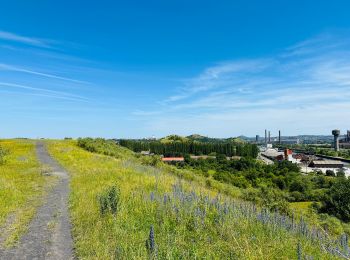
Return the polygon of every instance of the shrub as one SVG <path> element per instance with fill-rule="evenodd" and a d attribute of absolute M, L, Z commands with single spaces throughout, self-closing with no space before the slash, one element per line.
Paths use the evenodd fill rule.
<path fill-rule="evenodd" d="M 335 176 L 340 177 L 345 177 L 345 171 L 342 169 L 340 169 L 337 171 L 337 175 Z"/>
<path fill-rule="evenodd" d="M 140 158 L 141 164 L 146 165 L 154 166 L 158 166 L 161 162 L 161 160 L 160 156 L 144 156 Z"/>
<path fill-rule="evenodd" d="M 326 176 L 333 176 L 334 178 L 335 174 L 334 171 L 330 170 L 327 170 L 326 172 Z"/>
<path fill-rule="evenodd" d="M 305 178 L 297 178 L 290 184 L 290 188 L 289 188 L 291 192 L 297 191 L 302 193 L 306 193 L 310 188 L 310 184 L 308 180 Z"/>
<path fill-rule="evenodd" d="M 118 187 L 116 186 L 112 186 L 107 189 L 100 195 L 98 197 L 101 215 L 106 215 L 104 214 L 110 213 L 114 215 L 114 217 L 117 213 L 119 209 L 120 205 L 120 191 Z"/>
<path fill-rule="evenodd" d="M 5 156 L 8 155 L 8 150 L 7 150 L 4 148 L 0 146 L 0 165 L 4 163 L 5 161 Z"/>
<path fill-rule="evenodd" d="M 292 191 L 294 192 L 290 192 L 289 200 L 295 202 L 305 201 L 305 195 L 302 193 L 298 191 Z"/>
<path fill-rule="evenodd" d="M 323 206 L 321 209 L 322 212 L 328 213 L 337 217 L 341 219 L 346 222 L 350 222 L 350 179 L 343 178 L 339 178 L 335 184 L 331 188 L 328 192 L 323 201 Z"/>

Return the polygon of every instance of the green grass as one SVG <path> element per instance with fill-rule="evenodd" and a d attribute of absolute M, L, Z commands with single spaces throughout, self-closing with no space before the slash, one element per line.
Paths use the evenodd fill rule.
<path fill-rule="evenodd" d="M 289 204 L 291 209 L 305 214 L 308 210 L 309 209 L 311 204 L 313 203 L 311 202 L 293 202 Z"/>
<path fill-rule="evenodd" d="M 27 230 L 28 225 L 35 214 L 37 208 L 40 204 L 42 198 L 49 183 L 53 181 L 51 177 L 44 177 L 41 173 L 41 168 L 36 158 L 34 142 L 26 140 L 1 140 L 0 146 L 4 148 L 9 152 L 5 159 L 4 163 L 0 167 L 0 228 L 1 232 L 0 236 L 1 246 L 11 246 L 15 244 L 23 233 Z"/>
<path fill-rule="evenodd" d="M 71 173 L 71 182 L 70 209 L 73 225 L 73 234 L 77 257 L 83 259 L 145 259 L 154 258 L 154 254 L 150 255 L 146 248 L 146 241 L 149 237 L 150 227 L 154 225 L 154 232 L 156 247 L 156 254 L 159 259 L 297 259 L 297 245 L 300 240 L 303 255 L 311 255 L 316 259 L 335 259 L 321 250 L 318 245 L 296 233 L 292 233 L 280 228 L 263 224 L 254 217 L 250 218 L 239 214 L 235 216 L 223 216 L 216 207 L 222 207 L 226 201 L 231 203 L 232 198 L 226 195 L 220 195 L 215 207 L 205 202 L 205 197 L 209 196 L 211 201 L 217 195 L 217 190 L 202 184 L 198 181 L 180 180 L 176 175 L 168 173 L 166 168 L 161 169 L 139 165 L 135 159 L 122 158 L 118 159 L 88 152 L 76 146 L 74 141 L 56 141 L 49 143 L 49 152 Z M 116 215 L 110 214 L 101 215 L 98 198 L 111 186 L 117 186 L 120 190 L 120 203 Z M 207 211 L 201 222 L 195 214 L 198 209 Z M 175 196 L 193 197 L 200 198 L 192 202 L 184 201 Z M 180 193 L 172 192 L 173 186 L 182 187 Z M 164 195 L 169 196 L 171 203 L 164 202 Z"/>

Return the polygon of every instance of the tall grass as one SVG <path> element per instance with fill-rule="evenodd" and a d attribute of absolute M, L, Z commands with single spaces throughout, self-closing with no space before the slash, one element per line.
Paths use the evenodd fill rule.
<path fill-rule="evenodd" d="M 133 160 L 117 159 L 87 152 L 79 148 L 72 142 L 50 142 L 49 151 L 72 173 L 70 205 L 73 227 L 73 232 L 77 256 L 84 259 L 255 259 L 297 259 L 298 254 L 307 259 L 336 259 L 348 253 L 346 248 L 347 242 L 334 241 L 321 231 L 310 226 L 301 219 L 289 218 L 276 212 L 270 212 L 265 209 L 258 209 L 252 204 L 234 200 L 230 197 L 220 194 L 215 190 L 191 181 L 183 180 L 163 170 L 151 167 L 144 167 Z M 113 214 L 101 214 L 99 196 L 115 185 L 120 188 L 117 216 Z M 298 252 L 298 242 L 300 247 Z"/>

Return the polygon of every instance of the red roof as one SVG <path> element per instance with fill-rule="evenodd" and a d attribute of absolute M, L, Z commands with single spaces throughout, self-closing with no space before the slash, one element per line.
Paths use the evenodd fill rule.
<path fill-rule="evenodd" d="M 162 161 L 184 161 L 184 157 L 164 157 L 166 158 L 162 158 Z"/>

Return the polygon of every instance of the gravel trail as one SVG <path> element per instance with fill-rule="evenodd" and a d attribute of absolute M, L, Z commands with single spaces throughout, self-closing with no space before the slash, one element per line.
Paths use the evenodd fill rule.
<path fill-rule="evenodd" d="M 68 205 L 69 187 L 69 175 L 47 152 L 44 142 L 38 141 L 36 144 L 36 148 L 38 159 L 41 163 L 50 167 L 51 171 L 49 174 L 58 176 L 59 180 L 48 194 L 42 206 L 37 211 L 36 215 L 31 222 L 27 232 L 21 238 L 17 246 L 6 250 L 0 249 L 0 259 L 73 259 L 73 243 L 71 233 L 71 225 L 69 217 Z"/>

